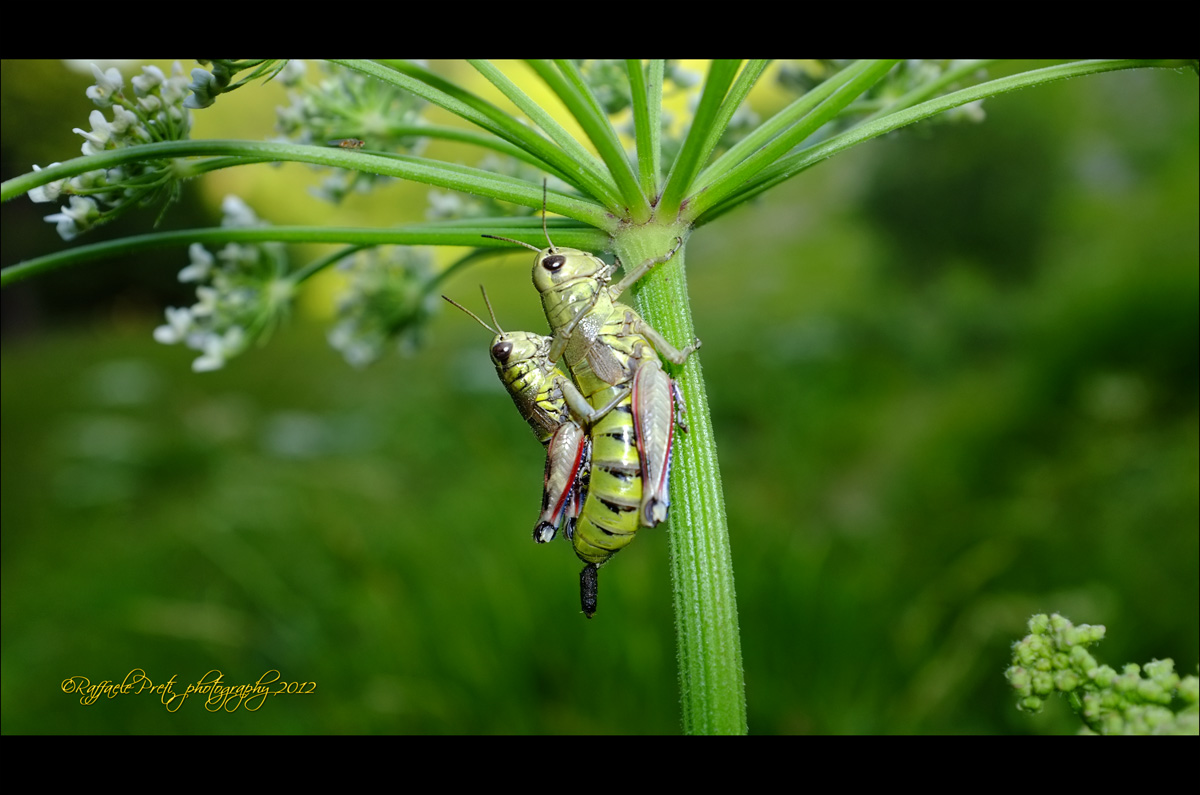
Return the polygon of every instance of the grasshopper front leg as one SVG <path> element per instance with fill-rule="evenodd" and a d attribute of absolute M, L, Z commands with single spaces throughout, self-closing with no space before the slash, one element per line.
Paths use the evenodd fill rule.
<path fill-rule="evenodd" d="M 627 271 L 624 277 L 610 288 L 613 301 L 646 274 L 655 266 L 669 261 L 683 245 L 682 237 L 677 237 L 675 246 L 661 257 L 650 259 Z"/>

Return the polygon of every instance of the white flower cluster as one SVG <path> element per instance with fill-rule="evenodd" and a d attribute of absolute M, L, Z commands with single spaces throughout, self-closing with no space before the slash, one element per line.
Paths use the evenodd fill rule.
<path fill-rule="evenodd" d="M 99 108 L 90 113 L 91 130 L 73 129 L 85 139 L 82 148 L 83 155 L 94 155 L 108 150 L 161 141 L 187 139 L 192 119 L 183 104 L 187 94 L 187 80 L 176 62 L 168 79 L 156 65 L 143 67 L 142 74 L 132 78 L 133 97 L 125 93 L 124 79 L 115 67 L 104 71 L 92 64 L 96 83 L 87 89 L 86 95 L 101 109 L 112 108 L 111 122 Z M 146 205 L 161 197 L 171 200 L 178 194 L 178 178 L 169 160 L 131 162 L 110 169 L 92 171 L 31 190 L 28 195 L 34 202 L 54 202 L 63 194 L 69 195 L 69 204 L 44 219 L 54 224 L 60 236 L 69 241 L 90 228 L 110 220 L 131 207 Z"/>
<path fill-rule="evenodd" d="M 196 284 L 197 303 L 187 308 L 166 308 L 166 323 L 154 329 L 154 339 L 163 344 L 183 343 L 202 354 L 191 364 L 195 372 L 218 370 L 231 358 L 245 351 L 253 341 L 265 339 L 279 320 L 287 314 L 295 289 L 295 281 L 289 276 L 284 246 L 278 243 L 243 245 L 230 243 L 214 255 L 197 242 L 189 247 L 190 264 L 180 271 L 178 280 Z M 223 226 L 229 228 L 251 228 L 265 225 L 241 199 L 231 195 L 223 200 Z"/>

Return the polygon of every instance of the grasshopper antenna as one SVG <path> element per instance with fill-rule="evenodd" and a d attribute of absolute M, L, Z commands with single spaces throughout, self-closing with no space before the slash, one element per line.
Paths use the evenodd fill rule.
<path fill-rule="evenodd" d="M 543 230 L 548 243 L 549 250 L 552 254 L 557 253 L 548 233 L 546 221 L 547 184 L 547 179 L 545 177 L 543 183 L 543 199 L 542 216 Z"/>
<path fill-rule="evenodd" d="M 557 253 L 556 249 L 549 235 L 546 220 L 547 184 L 547 180 L 543 179 L 543 195 L 542 218 L 543 231 L 547 241 L 549 250 L 552 254 Z M 483 234 L 482 237 L 513 243 L 540 253 L 541 249 L 525 242 L 502 236 L 487 234 Z"/>
<path fill-rule="evenodd" d="M 541 250 L 530 244 L 510 238 L 495 235 L 485 234 L 481 237 L 500 240 L 516 244 L 540 253 Z"/>
<path fill-rule="evenodd" d="M 483 298 L 493 322 L 495 324 L 496 330 L 499 334 L 504 334 L 503 330 L 500 326 L 484 287 L 481 283 L 480 287 Z"/>
<path fill-rule="evenodd" d="M 494 334 L 501 334 L 504 332 L 498 330 L 498 322 L 496 330 L 489 326 L 475 314 L 463 306 L 447 296 L 443 294 L 442 297 L 447 301 L 467 314 L 475 320 L 486 329 Z M 495 315 L 492 313 L 493 320 L 495 320 Z M 485 302 L 486 300 L 486 292 L 485 294 Z M 489 303 L 489 310 L 491 309 Z"/>

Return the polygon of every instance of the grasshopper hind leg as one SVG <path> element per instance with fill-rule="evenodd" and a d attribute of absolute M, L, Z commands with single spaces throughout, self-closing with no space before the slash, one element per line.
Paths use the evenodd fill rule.
<path fill-rule="evenodd" d="M 580 576 L 580 590 L 582 610 L 587 618 L 592 618 L 596 612 L 597 606 L 598 578 L 598 569 L 596 564 L 588 563 L 582 570 Z"/>

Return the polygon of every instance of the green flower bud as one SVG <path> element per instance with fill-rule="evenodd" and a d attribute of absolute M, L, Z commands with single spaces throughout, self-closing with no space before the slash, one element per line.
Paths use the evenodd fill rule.
<path fill-rule="evenodd" d="M 1025 695 L 1029 695 L 1032 678 L 1028 670 L 1022 667 L 1016 666 L 1009 668 L 1006 672 L 1006 676 L 1011 686 L 1020 692 Z"/>
<path fill-rule="evenodd" d="M 1187 704 L 1194 705 L 1200 703 L 1200 680 L 1195 676 L 1187 676 L 1181 680 L 1177 689 L 1178 694 Z"/>
<path fill-rule="evenodd" d="M 1109 666 L 1105 665 L 1100 665 L 1091 672 L 1090 676 L 1097 686 L 1107 689 L 1111 687 L 1117 676 L 1116 671 Z"/>
<path fill-rule="evenodd" d="M 1072 648 L 1069 656 L 1072 668 L 1086 675 L 1098 666 L 1093 656 L 1082 646 L 1077 646 Z"/>
<path fill-rule="evenodd" d="M 1031 682 L 1032 691 L 1036 694 L 1042 696 L 1050 694 L 1054 689 L 1054 682 L 1051 674 L 1039 671 L 1033 674 Z"/>
<path fill-rule="evenodd" d="M 1054 676 L 1054 683 L 1056 688 L 1061 691 L 1068 692 L 1073 690 L 1080 684 L 1081 678 L 1073 671 L 1066 670 L 1057 672 Z"/>

